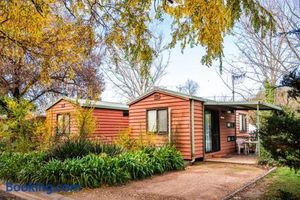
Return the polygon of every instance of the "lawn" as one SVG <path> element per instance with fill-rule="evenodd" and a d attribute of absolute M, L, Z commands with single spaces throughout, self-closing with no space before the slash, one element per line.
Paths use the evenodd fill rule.
<path fill-rule="evenodd" d="M 233 197 L 232 199 L 255 200 L 259 199 L 266 200 L 296 200 L 300 199 L 300 172 L 296 173 L 288 168 L 286 167 L 278 167 L 276 170 L 249 188 Z"/>
<path fill-rule="evenodd" d="M 271 180 L 271 182 L 266 191 L 265 196 L 266 199 L 286 199 L 284 200 L 293 199 L 300 199 L 300 172 L 296 173 L 288 168 L 284 167 L 280 167 L 273 173 L 269 176 L 266 178 Z"/>

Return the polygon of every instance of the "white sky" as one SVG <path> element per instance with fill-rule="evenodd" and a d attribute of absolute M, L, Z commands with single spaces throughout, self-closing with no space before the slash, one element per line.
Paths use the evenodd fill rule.
<path fill-rule="evenodd" d="M 170 61 L 169 65 L 167 69 L 167 74 L 161 79 L 160 85 L 168 88 L 169 89 L 176 90 L 176 86 L 184 83 L 188 79 L 196 81 L 199 85 L 198 96 L 230 96 L 231 92 L 224 84 L 216 72 L 219 70 L 218 61 L 210 68 L 206 66 L 201 64 L 201 59 L 205 52 L 203 47 L 186 48 L 182 54 L 180 46 L 171 50 Z M 102 96 L 102 100 L 106 101 L 123 102 L 125 101 L 121 96 L 117 95 L 113 86 L 107 81 L 105 90 Z M 232 56 L 238 56 L 238 51 L 233 41 L 235 39 L 232 37 L 225 37 L 224 50 L 225 58 L 228 58 Z"/>

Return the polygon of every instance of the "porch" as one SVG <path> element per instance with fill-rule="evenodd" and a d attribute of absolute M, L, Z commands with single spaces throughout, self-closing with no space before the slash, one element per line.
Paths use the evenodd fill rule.
<path fill-rule="evenodd" d="M 226 162 L 230 163 L 251 164 L 256 164 L 256 160 L 255 155 L 240 155 L 241 151 L 246 154 L 252 152 L 259 156 L 260 152 L 260 140 L 259 136 L 260 124 L 260 111 L 270 110 L 281 110 L 280 107 L 260 102 L 205 102 L 204 113 L 204 145 L 205 155 L 204 159 L 207 161 Z M 248 110 L 252 110 L 256 111 L 256 131 L 250 133 L 248 126 L 247 115 Z M 239 151 L 239 154 L 234 153 Z"/>
<path fill-rule="evenodd" d="M 258 164 L 257 163 L 256 155 L 254 154 L 245 155 L 233 154 L 229 154 L 229 155 L 221 157 L 216 157 L 206 158 L 205 161 L 208 162 L 228 163 L 237 164 L 254 165 Z"/>

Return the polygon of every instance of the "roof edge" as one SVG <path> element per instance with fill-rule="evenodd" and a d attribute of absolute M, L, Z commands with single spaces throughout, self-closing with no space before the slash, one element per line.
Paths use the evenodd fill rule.
<path fill-rule="evenodd" d="M 245 105 L 243 106 L 252 105 L 261 105 L 271 108 L 270 110 L 277 110 L 281 111 L 283 109 L 279 106 L 275 105 L 272 104 L 259 101 L 240 101 L 238 102 L 205 102 L 205 105 L 212 105 L 229 106 L 241 106 Z"/>
<path fill-rule="evenodd" d="M 87 103 L 80 103 L 78 104 L 82 107 L 90 107 L 102 109 L 120 110 L 127 110 L 129 109 L 127 106 L 127 108 L 119 106 L 115 105 L 117 106 L 101 105 L 95 105 Z M 59 98 L 53 103 L 45 109 L 45 111 L 49 110 L 51 108 L 61 101 L 62 100 L 64 100 L 74 104 L 76 103 L 76 99 L 74 99 L 67 97 L 64 96 Z M 110 103 L 114 103 L 115 102 L 99 101 L 100 102 Z M 124 104 L 123 104 L 121 105 L 128 106 Z"/>
<path fill-rule="evenodd" d="M 156 87 L 154 88 L 142 95 L 141 95 L 128 103 L 129 106 L 134 104 L 153 94 L 153 93 L 157 92 L 165 94 L 172 96 L 173 96 L 184 99 L 191 99 L 204 102 L 208 100 L 205 99 L 200 97 L 188 95 L 183 93 L 170 90 L 158 87 Z"/>

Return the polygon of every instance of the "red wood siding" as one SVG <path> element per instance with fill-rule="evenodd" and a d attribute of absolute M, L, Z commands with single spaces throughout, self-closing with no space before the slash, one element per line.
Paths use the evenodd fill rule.
<path fill-rule="evenodd" d="M 171 123 L 172 137 L 174 142 L 176 146 L 182 154 L 185 159 L 191 159 L 191 141 L 190 112 L 190 100 L 172 96 L 164 93 L 156 92 L 135 103 L 130 105 L 129 112 L 129 122 L 131 129 L 131 137 L 138 138 L 146 134 L 146 114 L 147 109 L 160 108 L 167 108 L 171 109 Z M 168 135 L 156 135 L 154 143 L 159 144 L 164 144 L 168 143 Z M 197 130 L 197 134 L 200 136 L 201 123 L 195 127 Z M 201 153 L 201 144 L 196 144 L 197 153 Z M 198 108 L 195 114 L 200 117 L 201 113 Z M 197 137 L 197 141 L 200 141 L 201 139 Z"/>
<path fill-rule="evenodd" d="M 57 116 L 58 114 L 69 113 L 70 115 L 70 132 L 73 133 L 77 132 L 77 125 L 73 115 L 74 115 L 75 108 L 73 104 L 65 100 L 61 100 L 56 104 L 46 111 L 46 117 L 47 123 L 49 123 L 51 130 L 51 131 L 54 135 L 56 133 L 57 123 Z"/>
<path fill-rule="evenodd" d="M 99 138 L 100 140 L 104 140 L 108 142 L 112 142 L 113 140 L 117 138 L 118 134 L 129 127 L 129 117 L 123 117 L 123 112 L 122 110 L 102 109 L 95 109 L 93 112 L 93 116 L 95 117 L 96 121 L 96 126 L 95 133 L 90 137 L 93 138 Z"/>
<path fill-rule="evenodd" d="M 214 109 L 219 111 L 219 115 L 220 137 L 220 151 L 210 153 L 206 153 L 205 157 L 213 157 L 211 156 L 219 157 L 227 155 L 225 154 L 230 154 L 235 152 L 236 148 L 235 150 L 236 143 L 237 142 L 233 141 L 228 142 L 227 140 L 228 136 L 234 136 L 236 135 L 235 130 L 235 128 L 227 128 L 226 123 L 229 122 L 235 122 L 235 113 L 227 113 L 226 110 L 222 110 L 221 108 L 217 108 L 215 107 Z"/>
<path fill-rule="evenodd" d="M 203 141 L 203 123 L 204 125 L 203 116 L 203 102 L 198 101 L 194 101 L 194 125 L 195 143 L 195 158 L 202 158 L 203 156 L 203 150 L 204 146 Z"/>
<path fill-rule="evenodd" d="M 118 134 L 129 126 L 129 117 L 123 117 L 123 110 L 103 109 L 95 108 L 93 112 L 93 117 L 94 115 L 96 122 L 96 126 L 95 131 L 92 135 L 88 136 L 93 139 L 99 139 L 108 142 L 110 142 L 117 137 Z M 77 134 L 78 130 L 74 115 L 75 111 L 75 108 L 73 104 L 65 100 L 62 100 L 47 110 L 47 119 L 50 124 L 51 128 L 51 132 L 54 134 L 56 131 L 57 118 L 57 114 L 70 113 L 70 130 L 71 134 Z"/>

